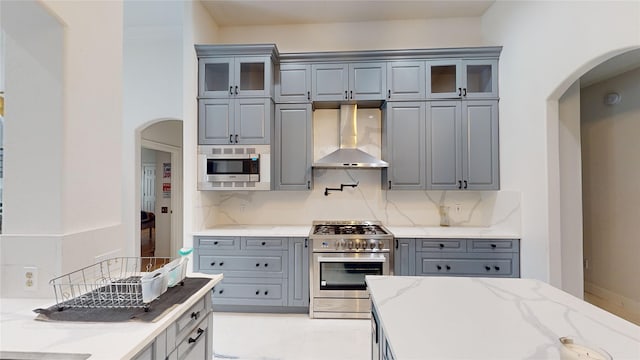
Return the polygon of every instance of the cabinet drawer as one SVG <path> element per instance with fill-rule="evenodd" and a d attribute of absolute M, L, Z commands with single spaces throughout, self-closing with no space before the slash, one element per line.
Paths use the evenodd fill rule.
<path fill-rule="evenodd" d="M 456 252 L 466 252 L 466 240 L 462 239 L 416 239 L 416 251 L 433 251 Z"/>
<path fill-rule="evenodd" d="M 286 290 L 287 292 L 286 280 L 274 281 L 276 279 L 263 279 L 266 281 L 258 281 L 259 279 L 246 278 L 230 279 L 226 278 L 214 287 L 212 295 L 214 304 L 235 305 L 269 305 L 282 306 L 286 305 Z"/>
<path fill-rule="evenodd" d="M 200 269 L 212 273 L 223 273 L 227 276 L 244 276 L 267 277 L 282 277 L 286 270 L 286 263 L 283 259 L 282 253 L 272 256 L 266 255 L 257 255 L 253 256 L 249 255 L 202 255 L 199 257 Z"/>
<path fill-rule="evenodd" d="M 286 249 L 287 242 L 285 238 L 258 237 L 248 237 L 246 238 L 242 238 L 242 248 L 249 250 L 275 250 Z"/>
<path fill-rule="evenodd" d="M 196 242 L 198 247 L 202 250 L 207 249 L 234 250 L 240 249 L 240 237 L 199 237 Z"/>
<path fill-rule="evenodd" d="M 452 259 L 442 258 L 438 259 L 430 258 L 423 258 L 418 262 L 417 275 L 464 276 L 494 276 L 509 277 L 514 276 L 513 269 L 514 268 L 512 259 Z"/>
<path fill-rule="evenodd" d="M 205 359 L 207 354 L 207 340 L 211 335 L 208 326 L 208 321 L 205 319 L 200 322 L 191 332 L 186 335 L 182 342 L 177 345 L 177 360 Z"/>
<path fill-rule="evenodd" d="M 500 240 L 485 239 L 481 240 L 468 240 L 468 252 L 519 252 L 519 244 L 518 240 Z"/>
<path fill-rule="evenodd" d="M 175 323 L 175 336 L 176 342 L 180 342 L 193 328 L 197 323 L 207 316 L 208 312 L 205 305 L 205 300 L 206 299 L 202 298 L 180 317 Z M 169 344 L 169 346 L 174 346 L 175 344 Z M 167 338 L 173 338 L 172 336 Z"/>

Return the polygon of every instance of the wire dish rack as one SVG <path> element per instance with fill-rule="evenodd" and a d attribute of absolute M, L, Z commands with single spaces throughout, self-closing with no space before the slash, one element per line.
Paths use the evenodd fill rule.
<path fill-rule="evenodd" d="M 148 311 L 149 303 L 165 292 L 169 285 L 173 286 L 183 282 L 186 270 L 187 257 L 183 257 L 173 260 L 167 257 L 118 257 L 103 261 L 55 278 L 50 281 L 55 293 L 56 305 L 59 311 L 69 308 L 143 308 Z"/>

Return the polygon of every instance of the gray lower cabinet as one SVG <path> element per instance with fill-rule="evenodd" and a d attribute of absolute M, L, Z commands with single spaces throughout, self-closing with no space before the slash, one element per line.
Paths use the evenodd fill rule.
<path fill-rule="evenodd" d="M 415 239 L 409 238 L 396 238 L 395 241 L 394 266 L 394 275 L 399 276 L 406 276 L 415 275 Z"/>
<path fill-rule="evenodd" d="M 513 239 L 426 239 L 398 238 L 394 266 L 396 275 L 441 276 L 473 276 L 496 277 L 520 277 L 520 261 L 519 240 Z"/>
<path fill-rule="evenodd" d="M 277 104 L 275 112 L 274 141 L 273 151 L 274 157 L 273 186 L 274 190 L 312 190 L 313 137 L 311 104 Z"/>
<path fill-rule="evenodd" d="M 426 170 L 425 151 L 425 102 L 387 102 L 384 111 L 383 129 L 382 148 L 383 160 L 389 162 L 389 167 L 382 170 L 383 189 L 419 190 L 425 188 L 425 174 Z"/>
<path fill-rule="evenodd" d="M 198 134 L 198 144 L 222 145 L 233 144 L 247 144 L 251 145 L 270 144 L 271 121 L 273 114 L 273 104 L 271 98 L 241 98 L 237 99 L 199 99 Z"/>
<path fill-rule="evenodd" d="M 135 360 L 162 360 L 166 359 L 181 360 L 209 359 L 213 356 L 211 331 L 212 327 L 212 301 L 211 296 L 205 295 L 195 304 L 157 336 L 154 341 L 132 358 Z"/>
<path fill-rule="evenodd" d="M 250 311 L 254 309 L 280 311 L 296 308 L 309 307 L 308 239 L 304 238 L 268 237 L 223 237 L 195 236 L 194 241 L 195 248 L 194 257 L 194 271 L 215 274 L 224 274 L 224 279 L 214 287 L 212 293 L 213 303 L 222 306 L 219 310 L 245 310 Z"/>
<path fill-rule="evenodd" d="M 429 102 L 427 113 L 427 189 L 440 190 L 499 190 L 498 119 L 498 100 L 475 100 L 473 101 L 437 101 Z"/>

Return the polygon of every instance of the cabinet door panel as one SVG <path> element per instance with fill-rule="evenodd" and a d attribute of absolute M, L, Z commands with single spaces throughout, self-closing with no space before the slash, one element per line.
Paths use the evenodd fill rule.
<path fill-rule="evenodd" d="M 386 84 L 386 63 L 358 63 L 349 65 L 349 99 L 358 100 L 382 100 L 385 98 Z"/>
<path fill-rule="evenodd" d="M 303 103 L 310 102 L 311 98 L 310 92 L 311 90 L 311 70 L 309 65 L 283 64 L 280 66 L 279 77 L 279 81 L 276 85 L 276 102 L 294 102 Z"/>
<path fill-rule="evenodd" d="M 265 281 L 259 281 L 259 279 L 243 278 L 226 278 L 215 286 L 212 292 L 214 308 L 215 304 L 234 305 L 264 305 L 285 306 L 287 301 L 286 296 L 287 288 L 286 279 L 265 279 Z"/>
<path fill-rule="evenodd" d="M 389 62 L 387 66 L 387 100 L 419 100 L 424 99 L 426 87 L 425 82 L 425 61 L 419 61 L 415 62 L 411 61 L 398 61 L 394 62 Z"/>
<path fill-rule="evenodd" d="M 274 190 L 311 190 L 311 166 L 313 154 L 311 108 L 311 104 L 292 104 L 282 105 L 276 105 L 274 151 L 275 165 Z"/>
<path fill-rule="evenodd" d="M 464 68 L 463 73 L 465 88 L 465 98 L 469 99 L 478 98 L 496 98 L 498 95 L 497 84 L 498 86 L 497 71 L 498 60 L 463 60 Z"/>
<path fill-rule="evenodd" d="M 299 306 L 304 307 L 309 306 L 309 257 L 308 240 L 305 238 L 290 238 L 289 253 L 289 275 L 288 279 L 289 283 L 288 296 L 288 306 Z"/>
<path fill-rule="evenodd" d="M 348 65 L 344 64 L 320 64 L 318 65 L 312 65 L 312 86 L 313 84 L 312 99 L 315 101 L 339 101 L 347 99 L 347 94 L 349 77 L 348 74 Z"/>
<path fill-rule="evenodd" d="M 394 275 L 401 276 L 409 276 L 415 274 L 415 264 L 414 239 L 395 239 L 397 245 L 395 250 L 394 259 Z"/>
<path fill-rule="evenodd" d="M 461 183 L 462 174 L 461 167 L 462 155 L 460 149 L 460 137 L 461 133 L 460 124 L 461 103 L 457 101 L 432 102 L 427 117 L 427 135 L 429 147 L 427 151 L 428 155 L 427 163 L 428 175 L 428 188 L 436 190 L 458 189 Z"/>
<path fill-rule="evenodd" d="M 259 250 L 271 250 L 282 249 L 286 250 L 286 238 L 258 237 L 248 237 L 244 238 L 243 237 L 242 246 L 244 249 Z"/>
<path fill-rule="evenodd" d="M 463 85 L 462 82 L 461 60 L 434 60 L 432 61 L 427 61 L 426 64 L 427 97 L 432 98 L 461 98 Z"/>
<path fill-rule="evenodd" d="M 235 72 L 234 95 L 241 97 L 268 97 L 271 93 L 270 89 L 272 85 L 272 79 L 271 62 L 269 57 L 239 57 L 235 59 Z M 237 94 L 235 94 L 235 86 L 237 86 Z"/>
<path fill-rule="evenodd" d="M 387 170 L 389 184 L 382 184 L 392 189 L 423 189 L 425 176 L 425 147 L 424 128 L 425 104 L 417 102 L 395 103 L 387 103 L 385 118 L 387 135 L 385 160 L 390 164 Z"/>
<path fill-rule="evenodd" d="M 234 70 L 233 68 L 234 64 L 233 58 L 207 58 L 199 60 L 199 74 L 200 78 L 199 85 L 199 96 L 206 98 L 228 98 L 233 96 L 233 90 L 234 80 L 233 76 Z"/>
<path fill-rule="evenodd" d="M 462 140 L 462 144 L 466 146 L 463 150 L 463 177 L 468 183 L 468 189 L 475 190 L 499 190 L 498 124 L 498 116 L 497 101 L 468 101 L 463 103 L 463 121 L 462 128 L 467 130 L 463 133 Z"/>
<path fill-rule="evenodd" d="M 235 134 L 238 134 L 238 144 L 269 144 L 270 134 L 269 120 L 271 117 L 271 103 L 270 99 L 262 99 L 236 99 Z"/>
<path fill-rule="evenodd" d="M 207 99 L 199 101 L 199 144 L 230 144 L 230 135 L 234 133 L 234 128 L 232 128 L 234 115 L 234 110 L 230 100 L 215 100 Z"/>

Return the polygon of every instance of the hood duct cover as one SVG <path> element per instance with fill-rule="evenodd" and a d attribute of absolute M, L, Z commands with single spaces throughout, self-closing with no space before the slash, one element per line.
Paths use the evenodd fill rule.
<path fill-rule="evenodd" d="M 388 167 L 388 163 L 356 148 L 357 144 L 357 105 L 353 104 L 343 104 L 340 108 L 340 148 L 315 162 L 312 167 L 319 168 L 383 168 Z"/>

